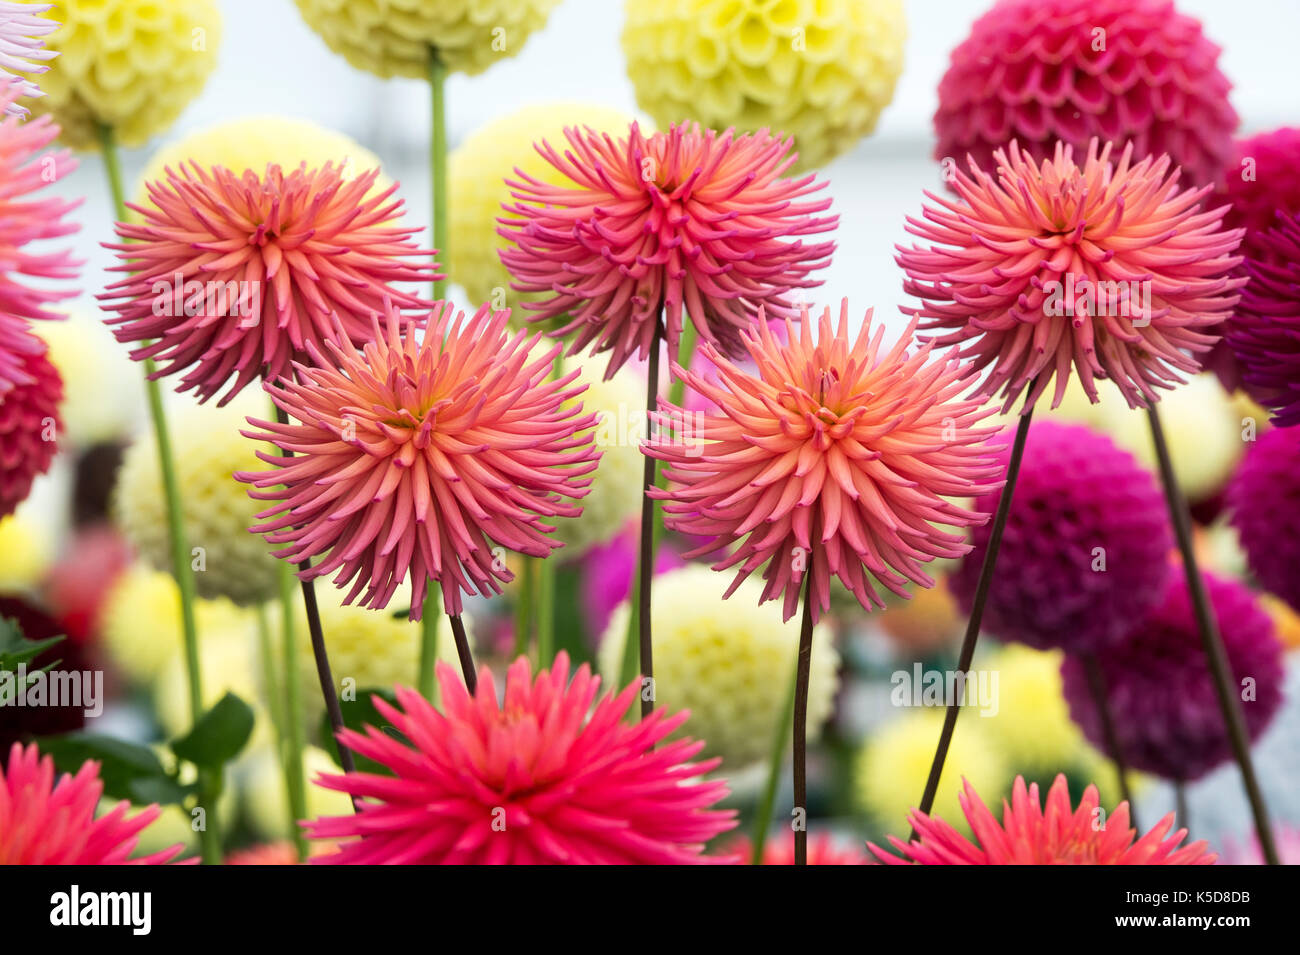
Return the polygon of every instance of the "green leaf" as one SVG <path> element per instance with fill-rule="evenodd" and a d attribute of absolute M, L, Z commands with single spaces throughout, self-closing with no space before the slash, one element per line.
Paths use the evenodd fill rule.
<path fill-rule="evenodd" d="M 203 715 L 189 733 L 169 745 L 177 757 L 205 768 L 218 768 L 235 757 L 248 741 L 254 726 L 254 713 L 250 706 L 233 693 L 227 692 L 218 703 Z"/>
<path fill-rule="evenodd" d="M 137 787 L 145 780 L 171 781 L 156 753 L 149 747 L 98 734 L 76 732 L 39 739 L 38 743 L 41 753 L 52 756 L 59 771 L 75 774 L 88 759 L 100 761 L 100 777 L 104 784 L 104 794 L 113 798 L 137 801 Z"/>
<path fill-rule="evenodd" d="M 15 619 L 9 618 L 0 618 L 0 670 L 14 671 L 21 664 L 29 663 L 48 649 L 65 639 L 62 635 L 38 641 L 26 639 Z"/>

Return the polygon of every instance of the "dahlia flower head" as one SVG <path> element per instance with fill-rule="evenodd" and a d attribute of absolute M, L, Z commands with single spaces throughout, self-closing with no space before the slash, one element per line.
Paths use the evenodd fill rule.
<path fill-rule="evenodd" d="M 98 312 L 78 307 L 69 311 L 66 320 L 41 324 L 39 337 L 48 347 L 48 356 L 64 381 L 64 394 L 60 409 L 67 447 L 104 454 L 102 446 L 116 446 L 136 432 L 146 413 L 145 395 L 139 388 L 139 369 L 124 361 L 110 329 L 104 325 Z M 114 475 L 96 470 L 96 482 L 111 487 Z"/>
<path fill-rule="evenodd" d="M 1000 823 L 967 780 L 959 802 L 976 840 L 972 843 L 941 818 L 912 811 L 909 820 L 918 837 L 909 843 L 891 835 L 888 840 L 899 856 L 870 843 L 869 849 L 885 864 L 958 865 L 1209 865 L 1217 859 L 1204 841 L 1181 845 L 1187 834 L 1185 828 L 1172 832 L 1175 816 L 1172 811 L 1142 837 L 1131 827 L 1128 803 L 1122 803 L 1108 816 L 1102 814 L 1097 787 L 1088 785 L 1077 809 L 1073 809 L 1064 774 L 1056 776 L 1043 805 L 1037 783 L 1026 784 L 1023 777 L 1017 776 L 1009 804 L 1005 799 Z"/>
<path fill-rule="evenodd" d="M 1286 427 L 1300 424 L 1300 210 L 1289 213 L 1279 212 L 1275 226 L 1253 235 L 1252 249 L 1258 257 L 1247 258 L 1246 270 L 1249 280 L 1242 292 L 1240 304 L 1225 329 L 1225 341 L 1239 367 L 1242 383 L 1251 396 L 1271 411 L 1275 425 Z"/>
<path fill-rule="evenodd" d="M 1204 36 L 1199 21 L 1178 12 L 1170 0 L 1001 0 L 973 24 L 970 35 L 952 51 L 950 65 L 939 85 L 939 106 L 933 119 L 937 137 L 934 157 L 958 164 L 968 157 L 989 172 L 999 160 L 996 152 L 1009 141 L 1017 140 L 1034 160 L 1051 159 L 1059 141 L 1082 151 L 1093 138 L 1131 146 L 1137 158 L 1167 154 L 1191 184 L 1214 184 L 1232 150 L 1232 136 L 1240 120 L 1227 98 L 1231 85 L 1217 65 L 1220 48 Z"/>
<path fill-rule="evenodd" d="M 429 75 L 431 47 L 449 70 L 474 75 L 482 72 L 498 61 L 518 53 L 533 33 L 542 28 L 559 0 L 378 0 L 295 0 L 302 17 L 333 51 L 340 54 L 354 67 L 387 79 L 396 76 L 424 79 Z"/>
<path fill-rule="evenodd" d="M 56 778 L 53 757 L 40 755 L 36 745 L 12 744 L 7 766 L 0 765 L 0 865 L 93 865 L 162 864 L 171 861 L 181 850 L 181 846 L 131 860 L 141 831 L 160 814 L 156 804 L 129 816 L 130 805 L 123 801 L 105 815 L 94 818 L 103 787 L 99 774 L 99 763 L 87 760 L 75 775 L 63 774 Z"/>
<path fill-rule="evenodd" d="M 1041 651 L 1014 644 L 1000 647 L 981 662 L 979 669 L 998 673 L 997 710 L 979 721 L 1014 768 L 1028 773 L 1033 777 L 1090 762 L 1093 755 L 1077 725 L 1072 720 L 1064 697 L 1060 670 L 1062 655 L 1059 651 Z"/>
<path fill-rule="evenodd" d="M 483 306 L 468 320 L 445 302 L 436 304 L 419 342 L 390 304 L 384 329 L 375 318 L 371 339 L 361 350 L 327 340 L 324 352 L 308 342 L 311 366 L 294 363 L 298 380 L 263 385 L 278 408 L 297 423 L 278 424 L 251 418 L 245 436 L 273 443 L 281 454 L 257 452 L 272 470 L 236 473 L 254 499 L 272 502 L 252 529 L 280 548 L 274 555 L 297 564 L 314 558 L 314 566 L 298 573 L 305 581 L 334 573 L 337 587 L 352 586 L 344 602 L 384 609 L 405 577 L 412 583 L 410 620 L 420 620 L 430 577 L 441 584 L 442 605 L 451 616 L 462 612 L 462 593 L 500 593 L 500 583 L 514 579 L 505 559 L 506 550 L 541 558 L 562 545 L 548 536 L 556 527 L 547 520 L 581 514 L 574 501 L 585 495 L 600 454 L 580 434 L 596 425 L 596 416 L 569 402 L 580 393 L 576 370 L 552 381 L 553 361 L 562 347 L 538 348 L 541 335 L 507 331 L 508 313 Z"/>
<path fill-rule="evenodd" d="M 715 128 L 734 126 L 745 131 L 768 127 L 795 138 L 800 168 L 820 167 L 849 150 L 874 130 L 879 117 L 892 99 L 903 64 L 907 29 L 902 0 L 794 0 L 780 4 L 762 0 L 626 0 L 622 44 L 638 104 L 663 125 L 689 118 Z"/>
<path fill-rule="evenodd" d="M 652 616 L 655 703 L 671 711 L 686 710 L 690 715 L 680 731 L 706 742 L 701 755 L 721 758 L 723 772 L 735 772 L 770 757 L 771 740 L 782 718 L 783 691 L 793 681 L 799 634 L 784 622 L 778 607 L 760 605 L 761 585 L 750 579 L 737 591 L 738 601 L 722 600 L 714 572 L 701 564 L 690 564 L 655 577 Z M 808 741 L 815 741 L 832 714 L 839 685 L 839 657 L 830 627 L 825 622 L 814 628 L 806 724 Z M 613 685 L 621 672 L 631 606 L 625 599 L 613 614 L 604 632 L 598 655 L 600 672 Z"/>
<path fill-rule="evenodd" d="M 782 598 L 785 620 L 796 614 L 805 570 L 813 571 L 809 593 L 814 621 L 829 607 L 831 578 L 836 576 L 866 609 L 885 606 L 872 581 L 905 598 L 907 583 L 935 586 L 923 565 L 935 559 L 960 556 L 970 548 L 959 529 L 985 521 L 987 515 L 948 500 L 994 490 L 1000 475 L 994 450 L 986 441 L 997 431 L 976 426 L 993 410 L 957 395 L 971 385 L 970 368 L 949 357 L 931 360 L 931 345 L 911 350 L 914 321 L 887 352 L 882 346 L 884 326 L 873 329 L 869 310 L 855 337 L 850 334 L 847 299 L 833 324 L 829 307 L 815 320 L 805 307 L 798 321 L 784 320 L 785 344 L 762 318 L 740 336 L 756 371 L 750 372 L 729 361 L 715 345 L 705 343 L 701 351 L 718 372 L 717 379 L 673 365 L 689 390 L 711 401 L 718 411 L 694 414 L 664 401 L 644 453 L 666 462 L 667 489 L 650 492 L 662 500 L 667 527 L 706 540 L 684 557 L 723 553 L 714 570 L 739 569 L 725 596 L 730 596 L 752 572 L 766 565 L 761 601 Z"/>
<path fill-rule="evenodd" d="M 203 89 L 216 64 L 222 24 L 217 0 L 60 0 L 46 17 L 57 17 L 61 25 L 47 36 L 46 46 L 59 55 L 58 66 L 42 78 L 45 96 L 33 102 L 33 112 L 51 114 L 62 128 L 61 141 L 77 150 L 99 149 L 100 125 L 112 128 L 117 143 L 128 148 L 143 146 L 150 138 L 166 130 Z"/>
<path fill-rule="evenodd" d="M 1170 570 L 1167 557 L 1173 545 L 1164 498 L 1153 475 L 1104 435 L 1083 426 L 1041 420 L 1032 423 L 1001 544 L 999 562 L 1004 571 L 993 578 L 983 619 L 985 632 L 1036 648 L 1084 652 L 1103 650 L 1123 638 L 1134 622 L 1159 601 Z M 972 531 L 971 549 L 948 581 L 964 613 L 970 613 L 991 530 L 987 525 Z M 978 497 L 975 508 L 995 511 L 1001 492 L 995 491 Z"/>
<path fill-rule="evenodd" d="M 1208 350 L 1215 338 L 1205 332 L 1229 316 L 1245 279 L 1232 277 L 1241 231 L 1220 229 L 1225 207 L 1202 211 L 1200 203 L 1212 187 L 1179 190 L 1179 172 L 1165 155 L 1134 160 L 1132 143 L 1112 162 L 1112 145 L 1092 140 L 1082 166 L 1076 165 L 1071 147 L 1058 144 L 1052 156 L 1039 162 L 1015 141 L 993 153 L 997 165 L 954 173 L 955 199 L 932 195 L 921 219 L 908 217 L 908 231 L 933 245 L 898 247 L 897 260 L 907 274 L 903 289 L 921 300 L 922 329 L 939 331 L 934 340 L 941 346 L 959 346 L 961 357 L 990 372 L 978 388 L 982 396 L 1000 395 L 1009 409 L 1023 391 L 1029 408 L 1055 379 L 1054 406 L 1062 400 L 1073 367 L 1089 399 L 1097 402 L 1096 378 L 1112 379 L 1131 408 L 1148 404 L 1200 367 L 1195 356 Z"/>
<path fill-rule="evenodd" d="M 28 109 L 16 101 L 18 97 L 38 97 L 44 94 L 33 80 L 16 74 L 41 74 L 49 70 L 48 62 L 58 54 L 44 47 L 43 38 L 58 28 L 59 24 L 39 15 L 48 12 L 54 4 L 17 3 L 5 0 L 0 5 L 0 87 L 12 85 L 17 89 L 17 97 L 4 103 L 2 111 L 5 115 L 22 117 L 29 114 Z"/>
<path fill-rule="evenodd" d="M 1161 603 L 1137 623 L 1123 640 L 1097 656 L 1119 745 L 1128 766 L 1172 780 L 1193 781 L 1232 758 L 1232 751 L 1182 570 L 1175 567 L 1162 594 Z M 1203 577 L 1227 655 L 1234 686 L 1239 687 L 1247 731 L 1253 741 L 1269 726 L 1282 701 L 1283 652 L 1272 622 L 1248 588 L 1240 582 L 1206 573 Z M 1091 693 L 1083 661 L 1068 655 L 1062 665 L 1063 688 L 1073 717 L 1093 744 L 1106 751 L 1102 722 Z"/>
<path fill-rule="evenodd" d="M 1249 258 L 1257 258 L 1262 250 L 1254 247 L 1256 235 L 1275 226 L 1278 212 L 1300 213 L 1300 127 L 1283 127 L 1236 140 L 1232 152 L 1221 173 L 1214 197 L 1229 204 L 1223 220 L 1225 228 L 1246 230 L 1240 251 Z"/>
<path fill-rule="evenodd" d="M 118 244 L 109 244 L 122 262 L 113 271 L 130 273 L 100 296 L 118 341 L 142 343 L 130 353 L 134 360 L 153 358 L 163 363 L 154 377 L 184 372 L 177 391 L 194 391 L 203 403 L 225 387 L 224 404 L 257 377 L 270 380 L 291 376 L 293 363 L 308 361 L 311 348 L 322 354 L 325 342 L 363 344 L 371 339 L 372 317 L 391 307 L 403 313 L 431 305 L 402 284 L 427 283 L 440 276 L 429 263 L 433 252 L 419 249 L 411 238 L 419 229 L 399 226 L 403 202 L 393 197 L 396 185 L 374 193 L 377 167 L 355 175 L 329 161 L 323 167 L 285 170 L 272 163 L 261 173 L 190 164 L 148 185 L 149 202 L 130 207 L 144 218 L 143 224 L 117 223 Z"/>
<path fill-rule="evenodd" d="M 471 696 L 450 666 L 438 665 L 443 704 L 442 712 L 409 688 L 397 687 L 397 708 L 376 697 L 374 706 L 409 742 L 397 740 L 375 727 L 339 733 L 340 743 L 392 770 L 393 777 L 360 772 L 317 778 L 318 785 L 348 793 L 360 801 L 357 813 L 311 820 L 306 827 L 310 837 L 344 840 L 338 853 L 313 861 L 347 864 L 675 864 L 728 862 L 701 854 L 706 842 L 735 826 L 735 812 L 712 807 L 728 793 L 725 784 L 705 778 L 718 761 L 692 761 L 704 744 L 683 739 L 666 740 L 687 717 L 658 708 L 646 719 L 629 725 L 623 718 L 640 692 L 638 680 L 619 693 L 598 696 L 600 682 L 584 664 L 571 679 L 568 656 L 561 651 L 552 666 L 533 677 L 526 657 L 510 665 L 502 704 L 489 669 L 482 668 L 476 695 Z"/>
<path fill-rule="evenodd" d="M 523 304 L 536 322 L 567 316 L 553 334 L 573 337 L 568 354 L 610 352 L 608 378 L 635 354 L 645 360 L 657 335 L 664 335 L 670 355 L 676 355 L 684 321 L 692 321 L 701 340 L 734 357 L 743 351 L 743 334 L 763 310 L 773 317 L 792 314 L 794 292 L 821 284 L 810 276 L 828 264 L 835 242 L 803 240 L 834 229 L 839 216 L 819 216 L 830 207 L 830 198 L 805 198 L 825 187 L 812 176 L 785 178 L 793 162 L 790 140 L 773 137 L 765 128 L 750 136 L 704 129 L 697 124 L 681 124 L 648 136 L 633 122 L 625 138 L 566 127 L 569 148 L 562 153 L 545 141 L 535 147 L 560 176 L 534 177 L 520 170 L 507 183 L 516 202 L 505 205 L 500 234 L 512 245 L 500 253 L 517 292 L 551 294 Z"/>
<path fill-rule="evenodd" d="M 27 498 L 35 478 L 47 471 L 58 449 L 57 440 L 62 427 L 58 409 L 63 393 L 62 380 L 46 355 L 42 343 L 40 352 L 20 355 L 16 367 L 24 383 L 15 385 L 0 397 L 0 518 L 10 514 Z"/>
<path fill-rule="evenodd" d="M 1261 434 L 1249 449 L 1227 489 L 1227 507 L 1250 569 L 1263 588 L 1278 596 L 1295 610 L 1300 612 L 1300 576 L 1296 569 L 1300 564 L 1300 427 L 1273 429 Z"/>

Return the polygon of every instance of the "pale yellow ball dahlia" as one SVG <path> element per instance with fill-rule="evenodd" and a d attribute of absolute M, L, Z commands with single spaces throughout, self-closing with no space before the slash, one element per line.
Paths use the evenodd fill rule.
<path fill-rule="evenodd" d="M 799 636 L 797 622 L 785 623 L 779 605 L 758 602 L 763 585 L 756 580 L 744 581 L 730 599 L 721 598 L 727 582 L 705 565 L 690 565 L 656 577 L 652 615 L 656 707 L 691 712 L 681 732 L 706 743 L 702 756 L 723 758 L 722 772 L 740 769 L 767 756 L 793 675 Z M 808 739 L 815 740 L 832 711 L 838 684 L 839 659 L 829 627 L 823 624 L 814 629 L 808 708 Z M 617 687 L 630 609 L 625 601 L 615 610 L 605 632 L 598 656 L 605 685 Z"/>
<path fill-rule="evenodd" d="M 49 113 L 62 128 L 61 141 L 76 149 L 97 149 L 100 124 L 112 128 L 119 144 L 135 148 L 169 127 L 203 88 L 215 65 L 221 36 L 221 19 L 217 0 L 59 0 L 45 16 L 62 24 L 46 38 L 46 46 L 59 54 L 52 68 L 40 78 L 45 96 L 31 102 L 33 114 Z"/>
<path fill-rule="evenodd" d="M 60 437 L 72 446 L 87 447 L 97 443 L 118 440 L 132 433 L 142 416 L 143 406 L 137 371 L 126 358 L 126 347 L 118 344 L 109 328 L 95 317 L 78 312 L 70 315 L 66 321 L 44 323 L 39 332 L 49 347 L 48 357 L 58 370 L 64 386 L 60 410 L 63 429 Z"/>
<path fill-rule="evenodd" d="M 268 741 L 272 735 L 269 717 L 260 699 L 261 681 L 256 626 L 248 617 L 230 628 L 204 631 L 198 642 L 203 688 L 202 704 L 205 710 L 211 708 L 229 691 L 253 708 L 255 721 L 249 747 Z M 164 664 L 152 688 L 152 697 L 158 721 L 169 739 L 182 735 L 192 727 L 185 654 L 179 653 Z"/>
<path fill-rule="evenodd" d="M 1005 645 L 977 664 L 979 669 L 998 673 L 997 709 L 984 718 L 975 707 L 961 718 L 979 723 L 1004 754 L 1013 773 L 1037 778 L 1050 777 L 1091 760 L 1095 754 L 1070 716 L 1063 694 L 1060 667 L 1062 653 L 1055 651 L 1045 652 L 1018 645 Z"/>
<path fill-rule="evenodd" d="M 0 518 L 0 593 L 13 594 L 30 591 L 37 587 L 53 559 L 53 545 L 50 533 L 23 508 L 16 513 Z"/>
<path fill-rule="evenodd" d="M 794 137 L 800 168 L 816 168 L 845 152 L 873 130 L 880 115 L 891 99 L 902 68 L 906 29 L 902 0 L 627 0 L 623 44 L 638 103 L 662 126 L 688 119 L 719 130 L 734 126 L 745 133 L 765 128 Z"/>
<path fill-rule="evenodd" d="M 272 747 L 264 746 L 250 752 L 246 760 L 241 760 L 241 786 L 243 809 L 247 822 L 260 837 L 268 839 L 285 837 L 291 834 L 283 771 Z M 353 811 L 348 794 L 316 785 L 313 781 L 322 774 L 336 774 L 341 771 L 325 751 L 309 745 L 303 752 L 303 765 L 307 783 L 305 792 L 308 818 L 349 814 Z"/>
<path fill-rule="evenodd" d="M 357 68 L 384 77 L 426 77 L 430 46 L 436 46 L 449 71 L 479 74 L 499 60 L 516 54 L 532 34 L 543 26 L 559 0 L 295 0 L 304 20 L 322 37 L 328 46 Z"/>

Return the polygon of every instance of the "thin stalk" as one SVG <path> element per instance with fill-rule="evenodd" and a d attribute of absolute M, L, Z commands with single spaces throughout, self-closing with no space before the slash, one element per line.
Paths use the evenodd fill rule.
<path fill-rule="evenodd" d="M 441 614 L 440 603 L 440 592 L 435 582 L 430 579 L 421 621 L 421 642 L 417 685 L 419 693 L 428 700 L 433 699 L 436 684 L 435 675 L 435 665 L 438 658 L 438 626 Z"/>
<path fill-rule="evenodd" d="M 1030 405 L 1021 413 L 1008 464 L 1005 484 L 1000 497 L 980 571 L 971 611 L 960 652 L 957 667 L 960 672 L 968 672 L 971 666 L 1007 520 L 1020 468 L 1033 411 Z M 921 813 L 928 814 L 933 806 L 946 758 L 964 699 L 953 699 L 948 705 L 940 737 L 919 808 Z M 1029 394 L 1034 394 L 1034 383 L 1029 385 Z M 909 841 L 917 836 L 914 829 Z"/>
<path fill-rule="evenodd" d="M 476 692 L 477 684 L 477 676 L 467 636 L 461 616 L 448 614 L 466 687 L 472 697 Z"/>
<path fill-rule="evenodd" d="M 644 456 L 638 566 L 638 580 L 636 590 L 636 637 L 639 648 L 640 673 L 642 678 L 641 717 L 646 719 L 654 709 L 653 674 L 652 624 L 651 620 L 652 584 L 656 559 L 655 548 L 656 523 L 654 501 L 649 492 L 657 483 L 657 460 L 649 455 Z M 661 332 L 656 328 L 651 341 L 647 374 L 646 423 L 648 435 L 651 425 L 650 417 L 658 408 L 659 357 L 661 341 Z M 651 693 L 645 693 L 646 681 L 650 681 Z"/>
<path fill-rule="evenodd" d="M 1221 711 L 1251 809 L 1258 838 L 1267 864 L 1278 865 L 1279 859 L 1265 801 L 1257 781 L 1250 752 L 1250 743 L 1239 699 L 1234 691 L 1232 672 L 1197 562 L 1192 539 L 1190 511 L 1174 472 L 1171 458 L 1156 405 L 1151 403 L 1147 409 L 1151 433 L 1158 460 L 1163 489 L 1173 525 L 1207 663 L 1212 674 Z"/>
<path fill-rule="evenodd" d="M 753 849 L 751 859 L 751 865 L 762 865 L 763 853 L 774 808 L 781 770 L 792 732 L 796 693 L 798 660 L 796 660 L 795 672 L 791 674 L 781 713 L 775 726 L 769 760 L 769 771 L 754 821 L 752 835 Z"/>
<path fill-rule="evenodd" d="M 151 357 L 142 361 L 148 405 L 154 434 L 163 486 L 170 554 L 174 576 L 178 585 L 186 666 L 188 697 L 192 722 L 196 724 L 203 714 L 201 666 L 195 612 L 196 586 L 184 524 L 181 495 L 160 386 L 155 377 L 156 367 Z M 221 841 L 216 818 L 215 794 L 220 788 L 220 779 L 213 780 L 210 773 L 200 770 L 198 774 L 199 804 L 209 810 L 201 836 L 202 859 L 207 864 L 219 864 L 221 860 Z M 99 123 L 98 130 L 101 152 L 117 221 L 126 221 L 127 213 L 115 132 L 111 126 Z"/>
<path fill-rule="evenodd" d="M 281 614 L 281 653 L 285 677 L 283 762 L 287 796 L 291 814 L 291 836 L 300 860 L 307 857 L 307 841 L 299 823 L 308 818 L 304 763 L 305 735 L 297 658 L 298 652 L 294 606 L 294 590 L 292 573 L 288 563 L 277 561 L 277 568 Z"/>
<path fill-rule="evenodd" d="M 1186 795 L 1185 785 L 1182 780 L 1175 780 L 1174 785 L 1176 823 L 1177 827 L 1190 831 L 1190 819 Z M 1137 827 L 1135 822 L 1133 827 Z"/>
<path fill-rule="evenodd" d="M 1130 822 L 1134 829 L 1142 830 L 1137 820 L 1135 804 L 1131 796 L 1126 765 L 1109 701 L 1108 692 L 1103 672 L 1095 654 L 1089 653 L 1084 656 L 1083 661 L 1091 695 L 1100 718 L 1108 756 L 1115 765 L 1122 800 L 1128 804 Z"/>
<path fill-rule="evenodd" d="M 431 92 L 431 140 L 432 242 L 443 261 L 447 261 L 448 216 L 447 187 L 447 145 L 445 88 L 448 71 L 437 49 L 431 46 L 429 52 L 428 76 Z M 438 300 L 443 298 L 446 280 L 435 280 L 433 284 L 433 299 Z"/>
<path fill-rule="evenodd" d="M 795 809 L 797 814 L 795 831 L 795 865 L 807 865 L 807 797 L 806 774 L 807 718 L 813 627 L 812 602 L 812 586 L 816 551 L 810 553 L 805 575 L 802 616 L 796 670 L 792 726 L 793 732 L 793 778 Z"/>

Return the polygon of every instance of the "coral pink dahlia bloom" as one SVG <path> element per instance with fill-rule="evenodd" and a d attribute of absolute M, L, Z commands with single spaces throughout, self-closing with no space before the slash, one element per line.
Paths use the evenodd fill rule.
<path fill-rule="evenodd" d="M 801 237 L 831 231 L 839 217 L 816 215 L 829 208 L 830 199 L 803 200 L 826 185 L 810 174 L 797 179 L 782 178 L 797 157 L 789 152 L 793 140 L 775 138 L 765 129 L 749 136 L 703 130 L 696 124 L 682 124 L 646 137 L 634 122 L 626 139 L 574 128 L 564 131 L 571 148 L 562 155 L 546 142 L 536 147 L 561 176 L 554 185 L 517 172 L 523 182 L 508 182 L 517 202 L 506 205 L 500 233 L 515 245 L 500 253 L 518 291 L 551 293 L 540 302 L 526 304 L 537 321 L 564 315 L 567 321 L 555 334 L 575 333 L 571 354 L 595 341 L 595 352 L 611 352 L 607 376 L 612 376 L 634 353 L 645 359 L 657 330 L 666 336 L 670 355 L 676 354 L 685 311 L 702 338 L 732 357 L 741 351 L 741 337 L 763 305 L 773 316 L 791 311 L 791 292 L 821 284 L 808 276 L 826 265 L 835 245 L 830 241 L 805 243 Z"/>
<path fill-rule="evenodd" d="M 364 591 L 363 605 L 384 608 L 403 579 L 409 575 L 413 587 L 411 619 L 420 620 L 429 577 L 441 583 L 444 607 L 450 615 L 462 612 L 461 593 L 500 592 L 499 582 L 512 580 L 500 547 L 540 558 L 561 545 L 546 535 L 555 529 L 545 519 L 578 516 L 582 509 L 565 501 L 584 497 L 599 455 L 583 432 L 596 424 L 596 413 L 582 415 L 580 404 L 563 407 L 585 389 L 573 386 L 578 371 L 551 381 L 552 362 L 561 347 L 534 349 L 541 335 L 507 331 L 508 312 L 483 307 L 469 320 L 445 303 L 437 303 L 421 341 L 390 307 L 385 332 L 376 322 L 363 350 L 326 341 L 324 354 L 310 341 L 307 346 L 314 367 L 295 364 L 298 380 L 264 384 L 276 405 L 298 423 L 281 424 L 249 419 L 263 431 L 245 434 L 276 444 L 283 454 L 257 453 L 273 470 L 234 475 L 259 489 L 249 495 L 277 503 L 258 516 L 266 522 L 251 529 L 284 546 L 275 556 L 297 563 L 318 557 L 304 580 L 335 573 L 339 588 L 354 582 L 346 603 Z"/>
<path fill-rule="evenodd" d="M 688 558 L 738 546 L 713 567 L 720 570 L 740 565 L 728 597 L 750 573 L 766 563 L 764 601 L 783 596 L 786 619 L 796 612 L 805 567 L 812 565 L 813 618 L 829 607 L 829 578 L 836 575 L 864 606 L 885 606 L 868 577 L 903 597 L 906 582 L 934 586 L 922 565 L 938 557 L 959 557 L 970 548 L 960 530 L 987 518 L 946 498 L 971 496 L 1000 486 L 996 449 L 985 442 L 996 430 L 975 427 L 993 410 L 957 396 L 972 383 L 970 368 L 951 358 L 930 361 L 931 345 L 910 352 L 915 321 L 887 352 L 882 349 L 883 325 L 872 332 L 870 311 L 855 337 L 849 334 L 847 300 L 833 326 L 828 307 L 817 321 L 804 310 L 797 324 L 785 319 L 788 344 L 781 342 L 763 320 L 741 336 L 757 371 L 749 373 L 706 344 L 701 352 L 717 369 L 718 379 L 676 367 L 689 389 L 715 404 L 719 412 L 692 413 L 668 404 L 654 417 L 659 427 L 645 447 L 646 454 L 667 462 L 668 490 L 652 493 L 664 500 L 665 521 L 672 530 L 707 538 Z"/>
<path fill-rule="evenodd" d="M 312 860 L 321 864 L 677 864 L 727 861 L 701 854 L 706 842 L 735 826 L 734 812 L 711 808 L 728 793 L 724 783 L 703 778 L 719 761 L 691 762 L 704 743 L 668 738 L 686 719 L 685 711 L 670 717 L 661 709 L 636 724 L 623 719 L 638 694 L 639 682 L 597 699 L 600 682 L 583 664 L 570 681 L 568 656 L 561 651 L 551 668 L 532 677 L 527 658 L 519 658 L 508 670 L 503 704 L 486 667 L 471 698 L 458 676 L 443 663 L 438 667 L 443 713 L 413 690 L 397 688 L 397 708 L 376 697 L 374 706 L 406 739 L 398 740 L 377 728 L 339 733 L 342 744 L 390 769 L 394 776 L 358 772 L 320 778 L 317 783 L 360 799 L 358 813 L 307 822 L 309 836 L 342 840 L 339 852 Z"/>
<path fill-rule="evenodd" d="M 1057 146 L 1054 158 L 1038 164 L 1015 143 L 996 153 L 996 175 L 972 166 L 970 174 L 957 173 L 954 200 L 931 195 L 922 220 L 908 218 L 908 230 L 933 245 L 898 249 L 898 261 L 907 273 L 904 290 L 922 300 L 923 330 L 939 329 L 938 345 L 961 345 L 961 356 L 990 371 L 978 390 L 984 395 L 1002 394 L 1008 408 L 1025 389 L 1027 407 L 1056 379 L 1053 407 L 1062 400 L 1072 365 L 1091 401 L 1098 401 L 1094 378 L 1111 378 L 1133 408 L 1158 399 L 1155 388 L 1169 388 L 1200 367 L 1195 357 L 1216 340 L 1205 332 L 1229 316 L 1243 279 L 1230 277 L 1241 232 L 1220 230 L 1224 207 L 1202 212 L 1198 203 L 1212 187 L 1179 191 L 1178 173 L 1164 156 L 1132 162 L 1132 144 L 1112 164 L 1110 143 L 1100 149 L 1094 139 L 1082 168 L 1075 164 L 1070 147 Z"/>
<path fill-rule="evenodd" d="M 136 859 L 129 858 L 137 845 L 139 834 L 159 816 L 160 808 L 154 804 L 128 818 L 129 804 L 124 801 L 96 820 L 95 812 L 103 790 L 97 761 L 86 761 L 76 775 L 62 774 L 56 781 L 53 757 L 40 755 L 36 745 L 12 744 L 7 768 L 0 766 L 0 865 L 88 865 L 159 864 L 168 862 L 182 851 L 182 845 Z"/>
<path fill-rule="evenodd" d="M 900 858 L 869 843 L 869 847 L 884 863 L 936 865 L 1209 865 L 1216 860 L 1204 840 L 1178 848 L 1186 835 L 1185 828 L 1170 834 L 1175 818 L 1172 812 L 1135 843 L 1136 830 L 1130 828 L 1128 803 L 1122 803 L 1108 816 L 1101 815 L 1098 791 L 1094 784 L 1087 787 L 1077 810 L 1072 808 L 1065 777 L 1058 774 L 1048 794 L 1045 809 L 1040 800 L 1037 782 L 1026 787 L 1023 777 L 1016 777 L 1010 804 L 1003 802 L 1003 820 L 1000 824 L 966 780 L 959 800 L 976 841 L 971 842 L 944 821 L 913 810 L 909 819 L 919 838 L 909 844 L 893 836 L 889 841 L 904 858 Z"/>
<path fill-rule="evenodd" d="M 347 179 L 342 168 L 329 163 L 320 168 L 285 171 L 271 163 L 261 177 L 250 169 L 239 175 L 223 167 L 205 169 L 194 163 L 147 185 L 150 203 L 131 207 L 143 216 L 143 224 L 117 223 L 121 243 L 110 245 L 122 262 L 114 271 L 131 273 L 100 296 L 117 315 L 109 320 L 119 341 L 146 343 L 130 352 L 133 359 L 155 358 L 165 363 L 156 377 L 187 369 L 177 390 L 193 390 L 205 402 L 234 379 L 222 400 L 223 405 L 257 376 L 273 379 L 288 376 L 293 361 L 306 361 L 309 344 L 321 352 L 326 341 L 361 345 L 370 339 L 372 316 L 384 313 L 386 301 L 403 310 L 430 306 L 400 283 L 431 282 L 436 276 L 429 262 L 432 252 L 419 249 L 410 237 L 419 230 L 398 226 L 403 202 L 392 198 L 397 185 L 372 192 L 378 169 Z"/>

